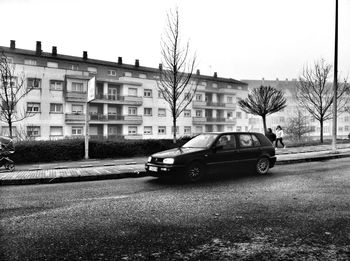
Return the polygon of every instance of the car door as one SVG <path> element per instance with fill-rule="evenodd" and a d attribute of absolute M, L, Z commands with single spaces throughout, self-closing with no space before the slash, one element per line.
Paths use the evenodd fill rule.
<path fill-rule="evenodd" d="M 256 136 L 252 134 L 248 133 L 239 133 L 241 134 L 237 134 L 237 139 L 239 148 L 239 152 L 237 156 L 239 160 L 239 166 L 242 167 L 248 167 L 253 165 L 260 156 L 260 143 Z"/>
<path fill-rule="evenodd" d="M 211 173 L 220 172 L 225 172 L 232 169 L 236 162 L 236 156 L 238 152 L 235 136 L 234 134 L 222 134 L 217 140 L 214 144 L 212 148 L 212 153 L 208 157 L 207 164 L 211 171 Z"/>

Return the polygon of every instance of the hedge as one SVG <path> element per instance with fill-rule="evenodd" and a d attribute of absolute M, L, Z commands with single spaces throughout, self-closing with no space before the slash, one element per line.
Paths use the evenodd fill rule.
<path fill-rule="evenodd" d="M 17 164 L 26 163 L 39 163 L 61 161 L 80 160 L 84 158 L 85 152 L 84 139 L 63 139 L 65 140 L 45 141 L 23 141 L 15 143 L 15 153 L 10 156 Z M 180 138 L 175 145 L 171 139 L 155 140 L 140 140 L 106 141 L 91 140 L 89 143 L 89 158 L 95 158 L 99 159 L 108 158 L 118 158 L 140 156 L 146 156 L 156 152 L 180 146 L 190 139 L 188 138 Z"/>

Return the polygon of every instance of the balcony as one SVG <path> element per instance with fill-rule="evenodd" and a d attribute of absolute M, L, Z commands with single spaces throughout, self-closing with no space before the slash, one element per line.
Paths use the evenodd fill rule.
<path fill-rule="evenodd" d="M 90 124 L 125 124 L 133 124 L 138 125 L 142 124 L 143 120 L 142 121 L 142 116 L 136 115 L 121 115 L 111 114 L 107 115 L 103 114 L 90 114 Z"/>
<path fill-rule="evenodd" d="M 235 108 L 236 106 L 236 104 L 230 103 L 215 102 L 207 101 L 193 101 L 192 106 L 194 108 L 213 108 L 217 109 L 218 108 Z"/>
<path fill-rule="evenodd" d="M 93 102 L 98 103 L 105 103 L 116 104 L 135 105 L 142 105 L 143 101 L 143 98 L 138 96 L 124 96 L 116 95 L 100 94 L 96 94 L 95 99 Z"/>
<path fill-rule="evenodd" d="M 65 97 L 66 101 L 69 102 L 86 102 L 87 100 L 87 93 L 85 92 L 66 92 Z"/>
<path fill-rule="evenodd" d="M 85 121 L 85 114 L 73 113 L 66 113 L 65 116 L 65 122 L 68 124 L 81 123 Z"/>
<path fill-rule="evenodd" d="M 204 117 L 193 117 L 192 122 L 193 120 L 193 124 L 205 124 L 206 120 L 206 118 Z"/>
<path fill-rule="evenodd" d="M 236 119 L 230 118 L 212 117 L 193 117 L 193 124 L 227 124 L 236 125 Z"/>

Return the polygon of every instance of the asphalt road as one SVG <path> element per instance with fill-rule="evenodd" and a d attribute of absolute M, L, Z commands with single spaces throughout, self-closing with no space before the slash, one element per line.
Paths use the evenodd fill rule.
<path fill-rule="evenodd" d="M 1 231 L 0 248 L 0 260 L 297 260 L 350 260 L 350 162 L 347 158 L 329 161 L 276 166 L 268 176 L 256 176 L 245 173 L 222 177 L 198 184 L 184 184 L 172 181 L 163 181 L 149 177 L 144 178 L 57 184 L 0 187 L 0 227 Z"/>

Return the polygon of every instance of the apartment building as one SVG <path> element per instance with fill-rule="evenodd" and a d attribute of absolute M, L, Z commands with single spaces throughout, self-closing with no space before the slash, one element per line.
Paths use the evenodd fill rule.
<path fill-rule="evenodd" d="M 282 128 L 287 126 L 291 117 L 296 117 L 298 110 L 301 111 L 304 116 L 306 116 L 312 131 L 306 135 L 312 139 L 319 139 L 320 133 L 320 123 L 303 108 L 299 104 L 296 98 L 296 87 L 297 79 L 287 80 L 267 80 L 263 79 L 261 80 L 242 80 L 248 84 L 248 89 L 250 90 L 262 86 L 270 86 L 283 91 L 284 94 L 287 100 L 287 107 L 281 111 L 268 116 L 267 119 L 267 126 L 275 130 L 276 126 L 278 125 L 282 126 Z M 350 113 L 346 112 L 338 113 L 337 124 L 337 138 L 348 138 L 350 131 Z M 262 132 L 263 130 L 261 117 L 250 115 L 249 122 L 250 128 L 255 131 Z M 324 132 L 324 138 L 332 138 L 332 120 L 328 120 L 324 122 L 323 130 Z"/>
<path fill-rule="evenodd" d="M 13 132 L 18 135 L 41 140 L 58 139 L 68 137 L 79 137 L 85 135 L 85 123 L 87 118 L 89 127 L 88 131 L 91 139 L 151 139 L 172 138 L 173 132 L 172 119 L 169 107 L 157 87 L 161 65 L 157 68 L 153 68 L 141 66 L 139 60 L 135 60 L 135 65 L 124 64 L 121 56 L 114 62 L 90 59 L 86 51 L 79 57 L 59 54 L 56 47 L 52 46 L 52 52 L 43 52 L 41 42 L 37 41 L 35 50 L 27 50 L 16 48 L 16 43 L 12 40 L 9 47 L 0 47 L 0 49 L 16 67 L 16 72 L 24 74 L 26 86 L 34 86 L 33 90 L 21 100 L 16 109 L 25 111 L 32 116 L 14 124 Z M 216 72 L 213 76 L 201 75 L 198 69 L 190 84 L 198 85 L 194 100 L 180 116 L 177 120 L 177 136 L 191 136 L 202 132 L 223 131 L 249 131 L 248 120 L 248 115 L 240 110 L 237 104 L 237 99 L 246 97 L 248 92 L 247 84 L 237 80 L 218 77 Z M 87 92 L 89 82 L 94 76 L 96 80 L 94 99 L 87 104 Z M 9 131 L 7 123 L 1 123 L 1 135 L 8 135 Z"/>

